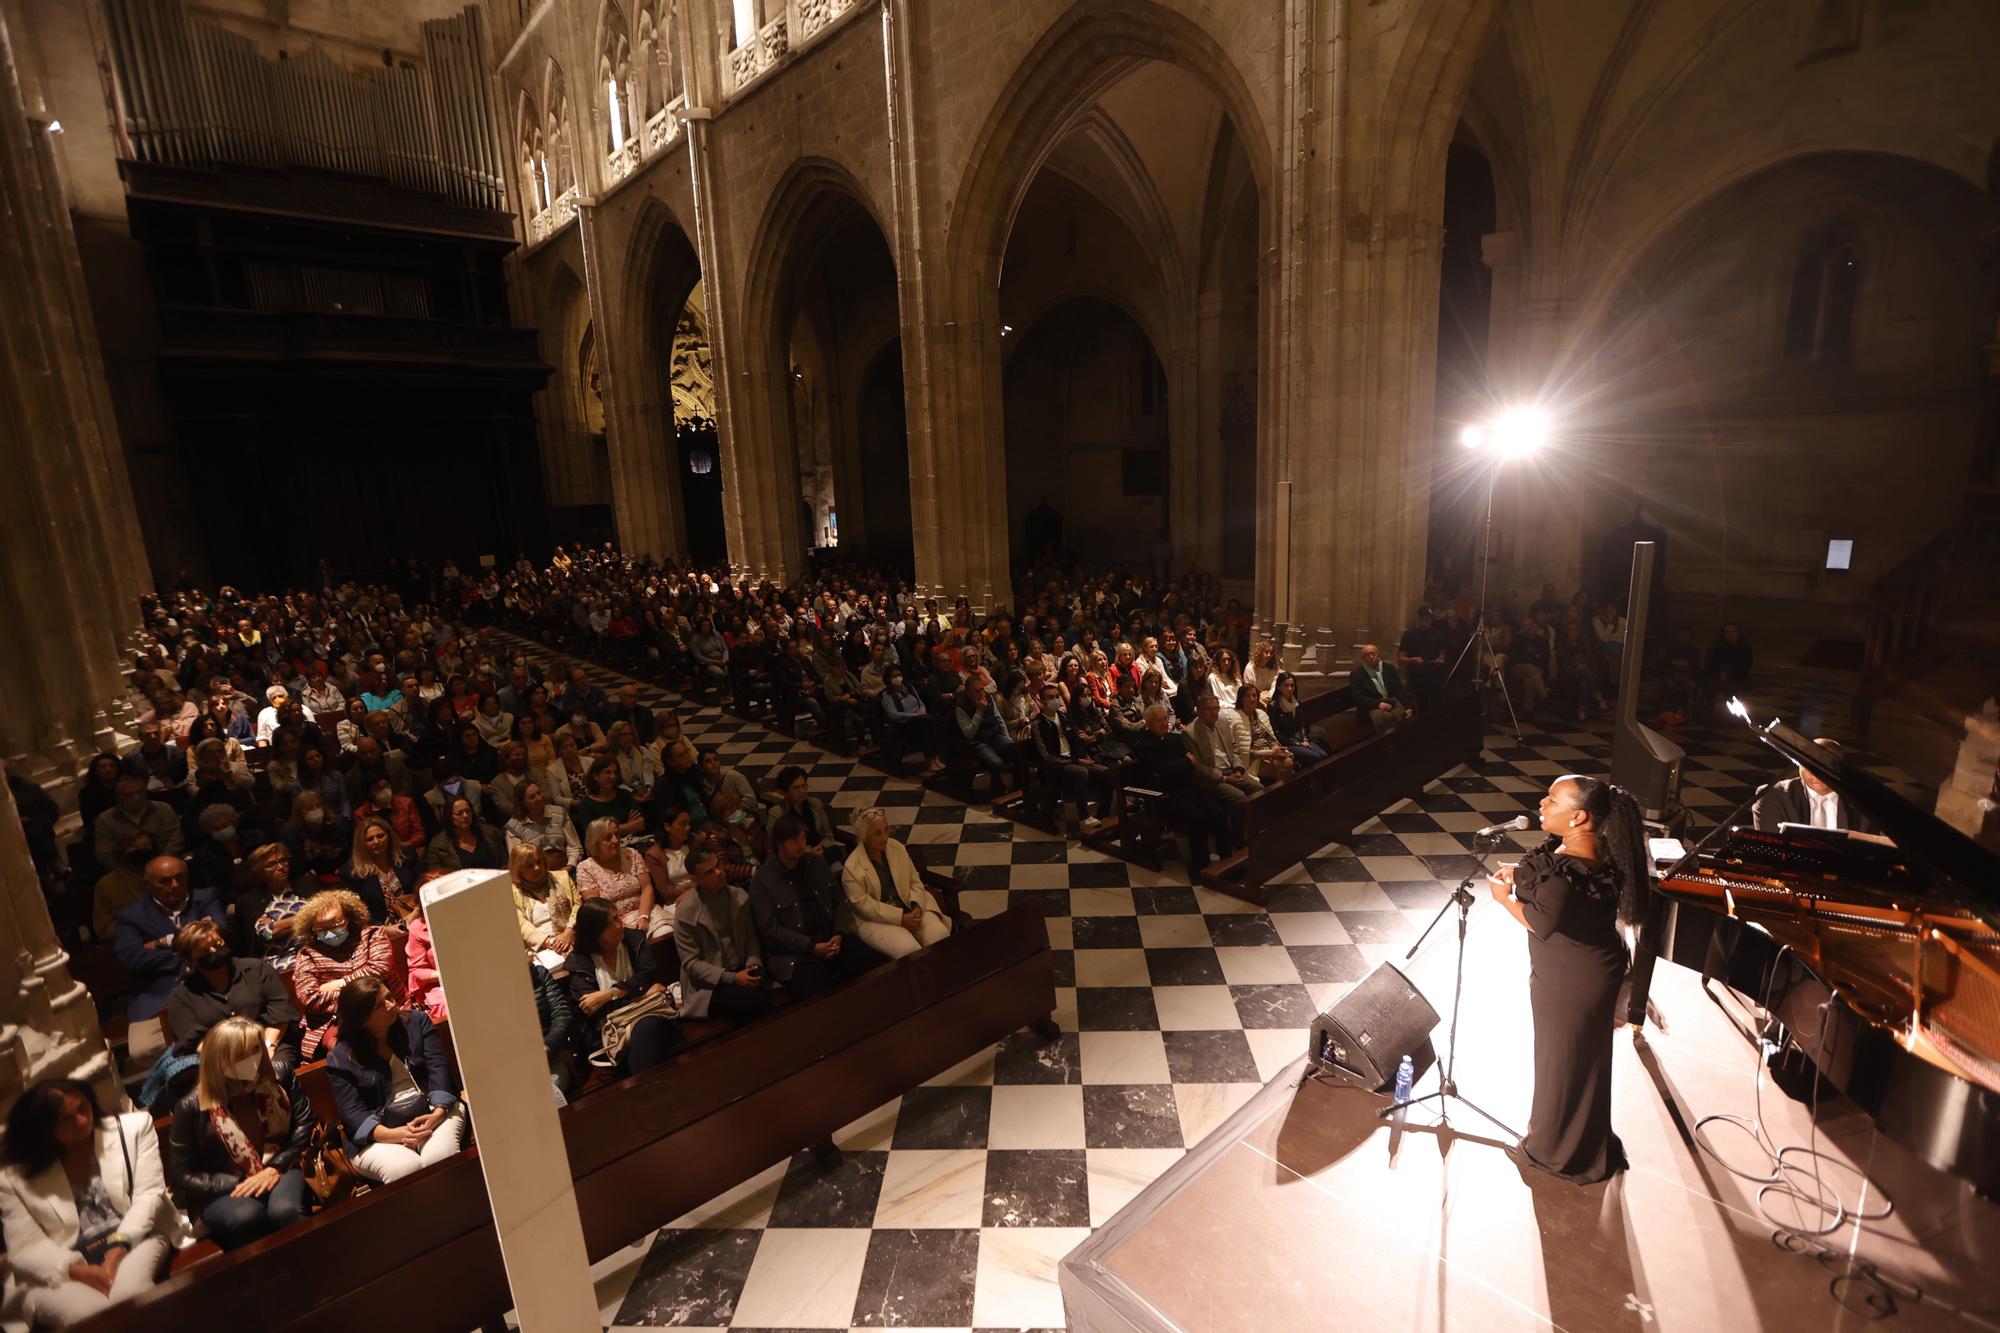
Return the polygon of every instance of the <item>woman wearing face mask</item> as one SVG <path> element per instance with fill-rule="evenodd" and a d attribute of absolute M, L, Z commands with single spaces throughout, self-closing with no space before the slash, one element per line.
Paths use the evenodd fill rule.
<path fill-rule="evenodd" d="M 361 899 L 349 890 L 324 891 L 306 902 L 294 920 L 294 931 L 301 942 L 291 978 L 292 990 L 305 1019 L 300 1051 L 305 1060 L 317 1059 L 336 1019 L 338 999 L 343 987 L 360 976 L 382 980 L 400 1004 L 406 993 L 406 968 L 401 932 L 371 924 Z"/>
<path fill-rule="evenodd" d="M 568 873 L 548 870 L 548 859 L 536 842 L 517 843 L 509 853 L 510 881 L 524 944 L 531 953 L 547 951 L 566 958 L 574 945 L 572 925 L 581 899 Z"/>
<path fill-rule="evenodd" d="M 294 1080 L 291 1068 L 272 1063 L 257 1024 L 234 1016 L 216 1025 L 203 1039 L 197 1087 L 176 1104 L 170 1133 L 167 1174 L 176 1200 L 187 1213 L 200 1218 L 217 1244 L 226 1251 L 241 1247 L 303 1219 L 311 1200 L 299 1163 L 316 1123 L 310 1101 Z"/>
<path fill-rule="evenodd" d="M 186 962 L 188 970 L 168 1000 L 168 1023 L 176 1038 L 175 1050 L 183 1055 L 195 1055 L 208 1031 L 229 1017 L 247 1018 L 257 1024 L 275 1063 L 294 1068 L 299 1062 L 299 1013 L 282 974 L 269 959 L 234 955 L 220 926 L 203 918 L 182 927 L 173 940 L 174 952 Z"/>
<path fill-rule="evenodd" d="M 90 1084 L 73 1078 L 40 1081 L 22 1094 L 7 1117 L 4 1149 L 0 1149 L 0 1221 L 3 1225 L 7 1265 L 23 1297 L 24 1314 L 35 1328 L 65 1328 L 151 1287 L 183 1230 L 170 1202 L 153 1123 L 143 1111 L 113 1117 L 102 1113 Z"/>
<path fill-rule="evenodd" d="M 293 798 L 290 811 L 280 831 L 283 844 L 289 851 L 295 868 L 318 879 L 324 887 L 338 884 L 341 866 L 348 856 L 352 840 L 352 829 L 331 812 L 319 792 L 307 788 Z"/>
<path fill-rule="evenodd" d="M 266 844 L 252 852 L 237 876 L 231 910 L 236 926 L 236 951 L 246 957 L 269 957 L 286 971 L 296 944 L 292 934 L 292 920 L 306 900 L 322 889 L 316 878 L 303 873 L 293 876 L 290 853 L 283 842 Z"/>
<path fill-rule="evenodd" d="M 328 1077 L 357 1170 L 372 1180 L 388 1184 L 457 1153 L 462 1143 L 466 1116 L 438 1032 L 421 1006 L 406 1008 L 397 992 L 378 978 L 364 977 L 349 983 L 339 996 L 339 1039 L 327 1062 Z"/>
<path fill-rule="evenodd" d="M 889 665 L 883 673 L 883 687 L 878 697 L 883 716 L 884 758 L 894 771 L 901 771 L 904 756 L 913 747 L 923 754 L 926 763 L 917 780 L 926 781 L 941 772 L 937 729 L 920 695 L 910 687 L 901 666 Z"/>
<path fill-rule="evenodd" d="M 325 745 L 308 743 L 301 752 L 299 760 L 299 784 L 302 792 L 317 795 L 327 809 L 330 821 L 344 825 L 351 818 L 351 801 L 341 774 L 330 767 L 327 761 L 328 750 Z"/>
<path fill-rule="evenodd" d="M 507 864 L 503 835 L 479 818 L 471 797 L 461 794 L 450 799 L 446 806 L 445 827 L 428 844 L 424 860 L 425 870 L 445 872 L 471 868 L 502 869 Z"/>
<path fill-rule="evenodd" d="M 370 816 L 357 824 L 351 844 L 349 858 L 339 869 L 340 884 L 359 898 L 375 922 L 389 921 L 388 900 L 414 891 L 421 868 L 414 854 L 404 851 L 406 844 L 386 819 Z"/>
<path fill-rule="evenodd" d="M 744 886 L 754 877 L 757 868 L 768 853 L 768 842 L 763 824 L 744 805 L 736 792 L 722 789 L 713 796 L 710 808 L 711 820 L 702 832 L 708 846 L 721 860 L 728 883 Z"/>

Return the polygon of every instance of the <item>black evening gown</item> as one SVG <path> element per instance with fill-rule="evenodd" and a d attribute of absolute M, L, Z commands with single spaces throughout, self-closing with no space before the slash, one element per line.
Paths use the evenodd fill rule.
<path fill-rule="evenodd" d="M 1629 958 L 1616 922 L 1617 890 L 1609 864 L 1591 869 L 1557 852 L 1561 842 L 1553 838 L 1523 858 L 1515 872 L 1515 896 L 1523 907 L 1530 935 L 1535 1088 L 1528 1131 L 1522 1147 L 1534 1166 L 1582 1185 L 1600 1181 L 1624 1169 L 1627 1160 L 1611 1123 L 1612 1061 L 1616 1003 Z"/>

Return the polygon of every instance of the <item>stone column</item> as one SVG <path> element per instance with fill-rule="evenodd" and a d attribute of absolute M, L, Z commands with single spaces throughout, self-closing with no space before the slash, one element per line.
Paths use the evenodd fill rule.
<path fill-rule="evenodd" d="M 936 258 L 947 253 L 938 188 L 946 173 L 925 159 L 923 100 L 925 92 L 915 53 L 907 0 L 885 0 L 883 29 L 888 83 L 887 112 L 894 212 L 891 245 L 897 260 L 911 485 L 912 527 L 917 591 L 943 600 L 965 595 L 980 612 L 1011 599 L 998 295 L 968 274 L 933 274 Z"/>
<path fill-rule="evenodd" d="M 622 317 L 627 291 L 622 265 L 613 259 L 595 203 L 578 202 L 579 228 L 598 359 L 600 392 L 605 404 L 614 519 L 620 549 L 630 554 L 665 559 L 683 556 L 687 548 L 676 456 L 670 436 L 671 405 L 665 401 L 665 367 L 645 366 L 640 339 L 629 334 L 631 322 Z"/>
<path fill-rule="evenodd" d="M 0 233 L 0 311 L 0 495 L 0 641 L 5 641 L 13 743 L 40 756 L 24 762 L 24 770 L 69 770 L 80 752 L 113 745 L 108 702 L 122 696 L 121 640 L 137 618 L 133 600 L 146 566 L 135 550 L 137 526 L 81 278 L 80 264 L 46 124 L 27 102 L 14 43 L 14 7 L 0 8 L 0 214 L 12 223 Z"/>
<path fill-rule="evenodd" d="M 0 785 L 0 1114 L 27 1085 L 46 1077 L 77 1077 L 93 1082 L 106 1106 L 124 1106 L 125 1098 L 99 1027 L 91 995 L 67 971 L 68 956 L 57 940 L 30 857 L 12 794 Z"/>

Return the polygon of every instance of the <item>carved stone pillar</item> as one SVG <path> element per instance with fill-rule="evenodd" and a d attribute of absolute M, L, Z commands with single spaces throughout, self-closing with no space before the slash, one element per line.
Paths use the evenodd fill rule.
<path fill-rule="evenodd" d="M 79 1077 L 93 1082 L 106 1106 L 123 1106 L 125 1100 L 99 1027 L 91 996 L 67 971 L 68 957 L 57 941 L 11 793 L 0 786 L 0 1113 L 29 1084 L 44 1077 Z"/>
<path fill-rule="evenodd" d="M 79 754 L 113 744 L 112 721 L 106 705 L 123 693 L 121 650 L 146 565 L 136 551 L 137 524 L 104 383 L 73 234 L 47 127 L 24 94 L 9 6 L 0 9 L 0 214 L 9 220 L 0 241 L 0 341 L 0 565 L 0 641 L 6 644 L 0 683 L 9 689 L 9 739 L 26 772 L 70 769 Z"/>

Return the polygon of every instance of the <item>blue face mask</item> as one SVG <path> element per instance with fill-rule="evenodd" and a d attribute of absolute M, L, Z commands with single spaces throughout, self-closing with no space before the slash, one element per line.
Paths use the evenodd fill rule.
<path fill-rule="evenodd" d="M 226 844 L 235 836 L 236 825 L 232 823 L 210 830 L 210 835 L 216 842 Z"/>
<path fill-rule="evenodd" d="M 314 939 L 323 947 L 331 949 L 338 948 L 347 942 L 351 933 L 348 927 L 343 925 L 337 929 L 317 932 Z"/>
<path fill-rule="evenodd" d="M 462 790 L 462 782 L 458 780 L 452 780 L 443 784 L 443 790 L 448 794 L 456 796 Z"/>

